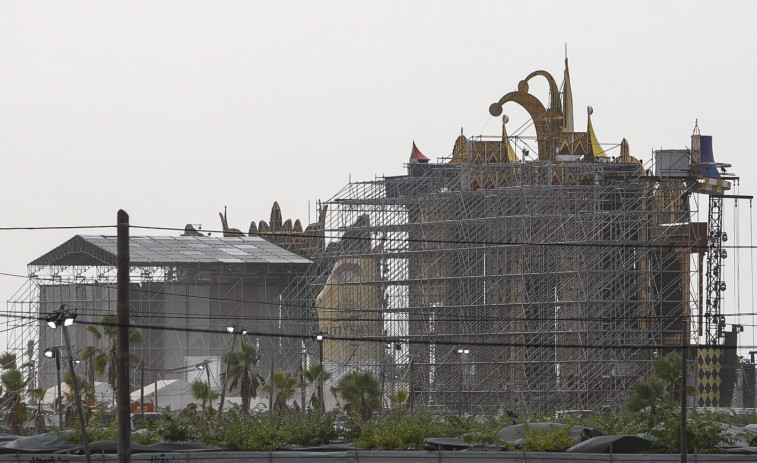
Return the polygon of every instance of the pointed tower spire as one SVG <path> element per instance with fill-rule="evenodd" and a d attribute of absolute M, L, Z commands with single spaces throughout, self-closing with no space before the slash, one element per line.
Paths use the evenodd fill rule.
<path fill-rule="evenodd" d="M 620 151 L 620 155 L 622 162 L 629 162 L 630 154 L 630 150 L 629 145 L 626 139 L 624 138 L 623 137 L 621 144 Z"/>
<path fill-rule="evenodd" d="M 568 60 L 566 55 L 565 62 L 563 94 L 563 130 L 566 132 L 574 132 L 573 104 L 572 97 L 572 91 L 570 83 Z"/>
<path fill-rule="evenodd" d="M 413 144 L 409 163 L 428 163 L 429 159 L 418 149 L 416 145 L 413 140 Z"/>
<path fill-rule="evenodd" d="M 509 117 L 506 115 L 502 115 L 502 140 L 506 145 L 507 162 L 517 162 L 518 159 L 510 143 L 508 135 L 506 129 L 506 124 L 509 120 Z"/>
<path fill-rule="evenodd" d="M 690 166 L 697 169 L 701 161 L 701 137 L 700 130 L 698 126 L 698 119 L 695 120 L 695 126 L 691 138 L 691 149 Z"/>
<path fill-rule="evenodd" d="M 587 109 L 588 115 L 588 128 L 590 147 L 590 151 L 595 158 L 606 158 L 608 157 L 604 151 L 601 147 L 595 134 L 591 120 L 591 116 L 593 112 L 593 109 L 590 105 Z"/>

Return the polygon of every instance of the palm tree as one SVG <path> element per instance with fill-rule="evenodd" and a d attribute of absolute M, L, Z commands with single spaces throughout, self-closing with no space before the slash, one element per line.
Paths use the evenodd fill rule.
<path fill-rule="evenodd" d="M 312 364 L 308 369 L 303 371 L 303 383 L 301 387 L 307 387 L 319 381 L 326 382 L 331 376 L 331 374 L 321 368 L 321 366 L 317 364 Z M 320 405 L 320 401 L 318 395 L 318 389 L 316 388 L 313 393 L 309 402 L 309 406 L 314 409 L 318 409 Z M 322 373 L 323 377 L 319 378 Z"/>
<path fill-rule="evenodd" d="M 631 397 L 626 405 L 629 410 L 636 412 L 649 408 L 648 428 L 651 430 L 655 425 L 655 421 L 657 414 L 657 410 L 665 403 L 666 393 L 666 385 L 664 381 L 656 375 L 652 375 L 648 379 L 638 382 L 631 387 L 632 391 Z"/>
<path fill-rule="evenodd" d="M 665 381 L 667 387 L 666 395 L 669 402 L 674 403 L 680 403 L 682 382 L 682 357 L 680 353 L 676 352 L 671 352 L 666 355 L 655 360 L 653 364 L 654 375 Z M 687 394 L 696 394 L 696 389 L 691 387 L 687 387 Z"/>
<path fill-rule="evenodd" d="M 26 377 L 30 379 L 27 386 L 29 392 L 34 391 L 36 384 L 35 380 L 36 378 L 36 367 L 35 354 L 36 356 L 35 341 L 30 339 L 27 343 L 27 348 L 25 352 L 26 360 L 21 367 L 27 369 Z M 33 393 L 31 397 L 34 397 Z"/>
<path fill-rule="evenodd" d="M 212 408 L 212 401 L 216 400 L 219 396 L 219 393 L 211 388 L 210 384 L 200 380 L 196 380 L 191 385 L 191 392 L 194 398 L 201 401 L 202 414 L 206 419 Z M 206 407 L 208 403 L 210 403 L 209 411 Z"/>
<path fill-rule="evenodd" d="M 369 373 L 351 372 L 340 379 L 336 389 L 346 403 L 345 410 L 351 413 L 358 413 L 365 422 L 372 417 L 373 411 L 381 407 L 381 396 L 380 383 Z"/>
<path fill-rule="evenodd" d="M 8 423 L 11 428 L 11 432 L 15 434 L 20 434 L 22 426 L 27 417 L 26 406 L 22 399 L 22 393 L 29 381 L 25 380 L 21 371 L 17 369 L 16 355 L 8 352 L 0 355 L 0 367 L 4 371 L 0 376 L 0 382 L 4 391 L 2 398 L 2 408 L 9 410 L 8 415 Z"/>
<path fill-rule="evenodd" d="M 183 418 L 189 418 L 191 419 L 196 417 L 197 415 L 197 404 L 193 402 L 190 402 L 184 409 L 179 412 L 179 416 Z"/>
<path fill-rule="evenodd" d="M 17 362 L 17 356 L 10 352 L 5 352 L 0 355 L 0 369 L 7 370 L 13 370 L 17 369 L 16 360 Z"/>
<path fill-rule="evenodd" d="M 401 408 L 401 410 L 409 410 L 409 405 L 407 402 L 409 395 L 408 391 L 405 389 L 399 388 L 395 394 L 388 395 L 393 406 L 396 405 Z"/>
<path fill-rule="evenodd" d="M 241 400 L 241 408 L 245 413 L 249 412 L 251 399 L 256 397 L 258 389 L 264 380 L 257 372 L 257 366 L 261 357 L 257 352 L 256 348 L 251 344 L 240 340 L 239 349 L 231 353 L 227 354 L 227 360 L 229 367 L 229 381 L 228 390 L 230 391 L 239 384 Z"/>
<path fill-rule="evenodd" d="M 45 432 L 45 423 L 44 414 L 42 410 L 42 401 L 47 391 L 43 388 L 37 388 L 30 391 L 31 395 L 32 395 L 36 402 L 37 408 L 34 417 L 35 432 L 38 434 L 41 434 Z"/>
<path fill-rule="evenodd" d="M 273 407 L 281 411 L 288 409 L 287 403 L 294 395 L 299 385 L 298 379 L 290 372 L 276 371 L 273 375 L 273 391 L 275 395 Z M 271 384 L 264 386 L 264 390 L 267 394 L 271 392 Z"/>
<path fill-rule="evenodd" d="M 114 392 L 118 389 L 116 380 L 118 368 L 117 351 L 117 317 L 114 315 L 107 315 L 101 318 L 102 325 L 99 330 L 95 325 L 88 325 L 86 330 L 93 334 L 95 339 L 99 344 L 102 340 L 104 336 L 110 345 L 104 350 L 96 347 L 89 347 L 84 350 L 82 354 L 82 359 L 88 359 L 93 362 L 95 373 L 100 376 L 104 375 L 107 370 L 107 375 L 108 383 Z M 136 328 L 129 328 L 129 345 L 143 343 L 143 336 L 140 330 Z M 130 353 L 130 359 L 135 362 L 140 360 L 135 355 Z"/>
<path fill-rule="evenodd" d="M 73 427 L 77 418 L 76 401 L 73 385 L 73 378 L 70 372 L 65 372 L 63 376 L 63 381 L 68 387 L 68 391 L 63 393 L 67 403 L 64 413 L 64 425 L 67 427 Z M 94 402 L 95 398 L 94 385 L 87 380 L 86 377 L 77 374 L 76 377 L 81 400 L 84 402 Z M 85 424 L 89 423 L 88 422 L 91 414 L 91 410 L 88 406 L 83 408 Z"/>

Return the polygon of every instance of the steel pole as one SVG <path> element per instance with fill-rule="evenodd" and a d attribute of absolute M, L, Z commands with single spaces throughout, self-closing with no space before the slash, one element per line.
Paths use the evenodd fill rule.
<path fill-rule="evenodd" d="M 682 363 L 681 372 L 682 376 L 681 381 L 680 401 L 681 411 L 681 463 L 687 463 L 687 438 L 686 434 L 687 430 L 687 403 L 686 399 L 687 377 L 687 364 L 686 360 L 687 352 L 686 345 L 687 343 L 684 337 L 682 348 Z M 682 336 L 685 336 L 687 331 L 684 326 Z"/>
<path fill-rule="evenodd" d="M 70 372 L 72 379 L 72 384 L 74 391 L 77 413 L 80 424 L 80 428 L 82 435 L 82 443 L 84 450 L 87 463 L 91 463 L 88 438 L 84 418 L 78 381 L 74 367 L 73 358 L 70 345 L 70 341 L 67 327 L 63 324 L 62 329 L 67 351 Z"/>
<path fill-rule="evenodd" d="M 462 354 L 458 353 L 460 366 L 460 370 L 459 393 L 459 415 L 461 416 L 463 412 L 463 363 Z"/>
<path fill-rule="evenodd" d="M 139 364 L 140 366 L 140 406 L 141 414 L 144 415 L 144 365 L 142 361 L 141 360 Z"/>
<path fill-rule="evenodd" d="M 300 367 L 300 371 L 301 397 L 301 414 L 302 418 L 306 418 L 306 404 L 305 406 L 306 396 L 304 378 L 304 372 L 307 366 L 306 356 L 306 352 L 303 343 L 302 348 L 302 359 Z"/>
<path fill-rule="evenodd" d="M 232 345 L 229 353 L 226 360 L 226 372 L 223 378 L 222 382 L 222 386 L 219 403 L 216 421 L 217 424 L 220 424 L 223 411 L 225 396 L 230 369 L 230 365 L 232 357 L 234 352 L 238 329 L 235 325 L 232 341 Z"/>
<path fill-rule="evenodd" d="M 60 367 L 60 352 L 58 348 L 54 348 L 54 353 L 56 361 L 57 388 L 58 402 L 58 414 L 59 430 L 63 431 L 63 424 L 62 401 L 62 393 Z"/>
<path fill-rule="evenodd" d="M 323 394 L 323 341 L 322 339 L 318 341 L 319 345 L 319 365 L 320 369 L 319 373 L 318 382 L 319 408 L 321 413 L 325 413 L 325 402 Z"/>
<path fill-rule="evenodd" d="M 118 463 L 129 463 L 131 454 L 131 436 L 129 380 L 129 326 L 130 322 L 129 315 L 129 270 L 130 266 L 129 245 L 129 216 L 125 211 L 119 210 L 117 214 L 117 319 L 118 323 L 117 330 L 117 375 L 116 379 L 117 401 L 118 431 Z"/>
<path fill-rule="evenodd" d="M 412 356 L 409 363 L 410 377 L 409 391 L 410 411 L 412 415 L 414 412 L 415 395 L 414 378 L 414 365 Z"/>
<path fill-rule="evenodd" d="M 273 354 L 271 360 L 270 382 L 269 391 L 269 414 L 272 415 L 273 413 L 273 406 L 274 384 L 274 370 L 275 364 Z"/>

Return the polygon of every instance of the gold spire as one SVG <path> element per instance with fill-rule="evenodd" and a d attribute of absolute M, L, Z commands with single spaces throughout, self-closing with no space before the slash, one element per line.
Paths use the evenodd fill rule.
<path fill-rule="evenodd" d="M 593 127 L 591 120 L 591 116 L 593 112 L 593 108 L 590 106 L 586 109 L 588 109 L 588 129 L 590 141 L 591 152 L 596 159 L 596 157 L 603 158 L 608 158 L 604 151 L 601 147 L 598 141 L 595 133 Z"/>
<path fill-rule="evenodd" d="M 566 132 L 574 132 L 573 105 L 569 73 L 568 62 L 567 56 L 565 59 L 564 81 L 563 92 L 563 130 Z"/>
<path fill-rule="evenodd" d="M 506 129 L 506 123 L 509 121 L 509 117 L 507 115 L 503 115 L 502 118 L 503 119 L 502 126 L 502 142 L 506 145 L 507 157 L 507 162 L 517 162 L 518 159 L 509 141 L 509 138 Z"/>

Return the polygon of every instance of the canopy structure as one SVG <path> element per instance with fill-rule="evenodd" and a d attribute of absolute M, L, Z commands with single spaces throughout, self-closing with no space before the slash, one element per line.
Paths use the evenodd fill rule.
<path fill-rule="evenodd" d="M 196 231 L 194 235 L 171 236 L 131 236 L 129 242 L 130 265 L 129 286 L 130 321 L 142 334 L 143 342 L 133 344 L 130 349 L 144 365 L 144 381 L 151 383 L 161 380 L 192 380 L 197 373 L 197 365 L 209 366 L 212 387 L 219 388 L 222 356 L 230 350 L 232 339 L 226 327 L 232 324 L 244 325 L 250 334 L 237 340 L 254 343 L 264 358 L 287 357 L 289 349 L 300 355 L 302 348 L 296 337 L 282 343 L 273 335 L 285 334 L 298 335 L 297 327 L 280 327 L 282 318 L 302 318 L 304 307 L 283 308 L 279 300 L 283 289 L 312 264 L 310 260 L 257 236 L 206 236 Z M 10 303 L 12 311 L 20 316 L 8 318 L 9 347 L 23 356 L 30 341 L 38 345 L 40 386 L 50 388 L 56 385 L 55 362 L 40 356 L 46 348 L 64 348 L 60 330 L 51 330 L 43 322 L 28 322 L 58 310 L 63 305 L 77 311 L 76 324 L 70 328 L 72 356 L 82 360 L 83 371 L 90 371 L 89 359 L 81 359 L 85 349 L 105 353 L 115 341 L 106 335 L 101 324 L 104 316 L 115 314 L 117 305 L 116 284 L 117 236 L 77 235 L 35 259 L 28 266 L 29 280 Z M 142 378 L 134 368 L 130 380 L 132 390 L 137 389 Z M 280 368 L 297 369 L 282 362 Z M 99 331 L 102 336 L 95 336 L 91 330 Z"/>
<path fill-rule="evenodd" d="M 95 403 L 106 402 L 113 402 L 115 398 L 115 393 L 108 383 L 105 382 L 95 381 L 94 386 L 94 391 Z M 55 385 L 46 389 L 42 402 L 44 404 L 52 406 L 58 396 L 57 385 Z M 61 392 L 64 397 L 68 394 L 72 394 L 73 392 L 68 384 L 62 382 L 61 387 Z"/>
<path fill-rule="evenodd" d="M 191 384 L 186 381 L 178 379 L 170 379 L 168 380 L 160 380 L 145 386 L 144 391 L 144 401 L 155 404 L 160 408 L 169 407 L 173 410 L 180 410 L 186 407 L 190 403 L 194 401 L 191 392 Z M 133 403 L 139 403 L 142 396 L 142 390 L 138 389 L 130 393 L 130 398 Z"/>

